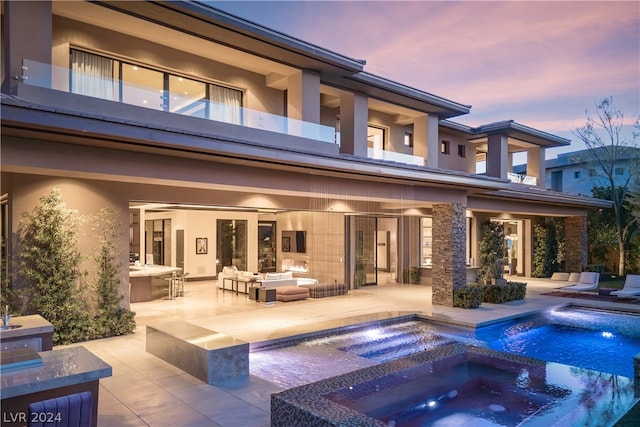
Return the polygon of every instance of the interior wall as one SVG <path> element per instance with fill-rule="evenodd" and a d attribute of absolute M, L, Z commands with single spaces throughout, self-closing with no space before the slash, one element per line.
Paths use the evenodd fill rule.
<path fill-rule="evenodd" d="M 258 221 L 258 214 L 253 212 L 211 211 L 187 210 L 176 210 L 164 212 L 145 213 L 142 217 L 142 221 L 156 219 L 172 219 L 171 249 L 172 253 L 172 266 L 176 266 L 176 230 L 185 230 L 185 266 L 184 271 L 189 273 L 189 279 L 203 279 L 214 278 L 217 274 L 216 266 L 218 262 L 217 255 L 217 219 L 236 220 L 247 220 L 247 271 L 258 272 L 257 258 L 258 250 L 257 235 Z M 196 238 L 207 238 L 207 254 L 196 254 Z"/>
<path fill-rule="evenodd" d="M 343 213 L 325 212 L 293 211 L 277 213 L 277 242 L 279 271 L 281 271 L 283 259 L 291 259 L 295 261 L 303 261 L 307 263 L 308 272 L 306 276 L 316 279 L 321 283 L 344 283 L 344 275 L 345 250 L 344 243 L 344 217 Z M 306 253 L 282 252 L 282 231 L 305 231 L 306 237 Z"/>

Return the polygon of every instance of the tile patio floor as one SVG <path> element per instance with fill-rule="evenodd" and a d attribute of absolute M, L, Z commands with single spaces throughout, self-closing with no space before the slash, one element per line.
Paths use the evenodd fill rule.
<path fill-rule="evenodd" d="M 80 343 L 113 367 L 113 376 L 100 380 L 98 426 L 216 426 L 261 427 L 270 425 L 270 394 L 280 391 L 280 387 L 254 375 L 245 380 L 230 381 L 215 386 L 207 384 L 145 352 L 145 325 L 155 322 L 179 319 L 253 343 L 305 332 L 368 321 L 406 313 L 420 313 L 442 319 L 452 319 L 473 324 L 516 315 L 549 306 L 565 304 L 576 300 L 540 295 L 558 286 L 558 282 L 517 278 L 528 283 L 526 300 L 499 305 L 483 304 L 479 309 L 467 310 L 431 305 L 431 286 L 389 284 L 355 290 L 344 296 L 288 302 L 279 302 L 270 306 L 250 300 L 244 295 L 218 289 L 214 281 L 190 282 L 186 284 L 186 296 L 173 300 L 161 300 L 131 304 L 136 314 L 137 327 L 134 334 Z"/>

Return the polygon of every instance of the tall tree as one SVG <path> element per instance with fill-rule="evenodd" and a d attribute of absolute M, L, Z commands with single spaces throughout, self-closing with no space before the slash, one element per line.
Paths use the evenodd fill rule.
<path fill-rule="evenodd" d="M 585 125 L 576 129 L 574 133 L 586 145 L 590 160 L 590 174 L 602 178 L 602 185 L 608 194 L 613 206 L 618 254 L 618 275 L 625 275 L 625 262 L 627 247 L 638 219 L 625 213 L 625 201 L 629 195 L 629 189 L 633 186 L 640 175 L 640 158 L 638 154 L 640 135 L 640 116 L 635 119 L 632 132 L 627 132 L 624 120 L 624 113 L 615 107 L 613 97 L 606 97 L 596 104 L 596 111 L 592 115 L 587 110 L 587 119 Z M 617 173 L 619 168 L 624 168 L 622 174 Z"/>

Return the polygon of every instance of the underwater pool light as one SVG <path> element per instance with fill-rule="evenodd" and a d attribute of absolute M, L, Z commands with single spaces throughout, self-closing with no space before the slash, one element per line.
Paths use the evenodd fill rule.
<path fill-rule="evenodd" d="M 610 332 L 604 331 L 602 333 L 602 337 L 609 339 L 614 338 L 614 334 Z"/>

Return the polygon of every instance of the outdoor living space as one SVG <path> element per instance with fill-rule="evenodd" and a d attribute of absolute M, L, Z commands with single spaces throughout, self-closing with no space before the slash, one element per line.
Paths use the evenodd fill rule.
<path fill-rule="evenodd" d="M 271 394 L 283 391 L 282 387 L 251 373 L 248 378 L 228 381 L 209 385 L 145 351 L 145 325 L 174 320 L 183 321 L 245 341 L 251 344 L 280 338 L 393 317 L 411 313 L 419 313 L 444 321 L 475 325 L 520 315 L 575 300 L 546 295 L 558 286 L 555 281 L 525 278 L 519 278 L 527 282 L 527 296 L 524 300 L 498 305 L 485 303 L 480 308 L 471 310 L 431 305 L 431 286 L 417 285 L 389 284 L 352 290 L 346 295 L 332 297 L 266 304 L 251 300 L 246 295 L 225 291 L 217 287 L 215 281 L 190 282 L 185 288 L 185 296 L 172 300 L 159 300 L 131 304 L 136 314 L 137 326 L 135 334 L 82 343 L 87 348 L 113 367 L 113 376 L 102 380 L 100 385 L 98 425 L 141 426 L 185 425 L 202 426 L 270 426 Z M 610 301 L 584 301 L 589 304 L 617 308 L 631 306 Z"/>

